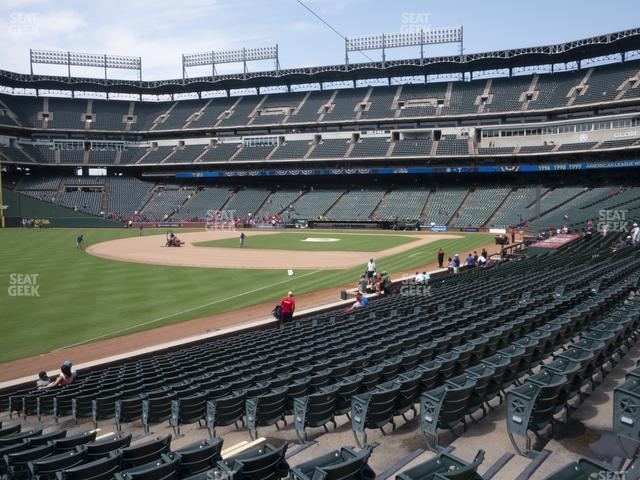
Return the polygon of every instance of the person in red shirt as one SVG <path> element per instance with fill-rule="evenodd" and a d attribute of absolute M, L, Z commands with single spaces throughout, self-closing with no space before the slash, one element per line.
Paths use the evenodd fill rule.
<path fill-rule="evenodd" d="M 281 326 L 288 322 L 292 321 L 294 310 L 295 312 L 295 300 L 293 297 L 293 292 L 289 291 L 287 296 L 283 298 L 280 302 L 281 310 Z"/>

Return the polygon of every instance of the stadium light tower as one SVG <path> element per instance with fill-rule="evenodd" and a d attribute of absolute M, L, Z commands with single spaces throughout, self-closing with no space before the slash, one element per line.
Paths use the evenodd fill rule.
<path fill-rule="evenodd" d="M 136 70 L 138 73 L 138 80 L 142 80 L 142 65 L 141 57 L 103 54 L 97 54 L 62 51 L 42 50 L 30 49 L 30 67 L 31 77 L 34 74 L 33 69 L 34 64 L 61 65 L 66 65 L 69 82 L 71 79 L 71 66 L 102 68 L 104 69 L 104 79 L 108 80 L 108 69 L 129 70 Z"/>
<path fill-rule="evenodd" d="M 214 82 L 217 74 L 216 69 L 216 65 L 222 64 L 243 63 L 243 71 L 245 79 L 248 72 L 247 63 L 253 61 L 274 60 L 276 73 L 279 69 L 278 44 L 273 46 L 253 48 L 243 48 L 234 50 L 205 52 L 190 54 L 182 54 L 182 71 L 183 83 L 186 78 L 187 68 L 201 66 L 211 66 L 211 78 Z"/>
<path fill-rule="evenodd" d="M 366 36 L 354 37 L 345 38 L 345 66 L 349 66 L 349 53 L 357 51 L 378 50 L 382 50 L 382 66 L 385 67 L 386 57 L 386 49 L 416 46 L 420 46 L 420 53 L 421 65 L 424 61 L 424 45 L 430 45 L 456 43 L 460 44 L 460 54 L 462 57 L 463 51 L 463 26 L 458 27 L 437 29 L 422 29 L 415 31 L 404 33 L 379 34 Z"/>

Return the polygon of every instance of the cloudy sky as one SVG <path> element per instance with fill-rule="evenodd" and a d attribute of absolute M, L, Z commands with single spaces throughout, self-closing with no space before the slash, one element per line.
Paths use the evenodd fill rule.
<path fill-rule="evenodd" d="M 141 56 L 145 79 L 175 78 L 181 75 L 181 54 L 279 44 L 281 68 L 341 63 L 344 59 L 344 41 L 294 0 L 37 0 L 0 0 L 0 68 L 20 72 L 29 71 L 29 48 Z M 501 0 L 443 2 L 427 0 L 302 0 L 344 36 L 352 36 L 405 31 L 421 27 L 432 28 L 464 26 L 466 52 L 473 52 L 561 42 L 636 27 L 639 18 L 637 0 L 617 0 L 613 2 L 594 0 L 537 0 L 532 2 Z M 64 68 L 37 66 L 36 73 L 65 73 Z M 389 58 L 417 56 L 418 52 L 401 50 L 389 53 Z M 454 53 L 453 45 L 430 50 L 431 55 Z M 272 65 L 250 65 L 253 70 L 267 69 Z M 362 54 L 354 54 L 352 61 L 364 61 Z M 238 71 L 238 66 L 229 66 L 225 71 Z M 120 77 L 127 78 L 127 73 L 119 73 Z"/>

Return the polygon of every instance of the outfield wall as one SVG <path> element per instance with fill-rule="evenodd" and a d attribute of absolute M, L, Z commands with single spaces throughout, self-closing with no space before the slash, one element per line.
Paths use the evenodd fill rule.
<path fill-rule="evenodd" d="M 43 227 L 84 227 L 88 228 L 111 227 L 122 227 L 120 223 L 78 211 L 38 199 L 9 190 L 3 188 L 3 204 L 9 207 L 4 212 L 7 227 L 22 227 L 22 219 L 38 220 Z"/>

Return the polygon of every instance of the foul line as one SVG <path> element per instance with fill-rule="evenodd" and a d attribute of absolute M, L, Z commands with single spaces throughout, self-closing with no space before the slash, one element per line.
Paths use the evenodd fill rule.
<path fill-rule="evenodd" d="M 258 288 L 252 290 L 214 301 L 178 312 L 173 313 L 159 318 L 138 324 L 129 327 L 105 334 L 86 340 L 58 348 L 51 351 L 51 352 L 55 352 L 81 345 L 134 329 L 143 326 L 159 322 L 177 316 L 204 308 L 243 296 L 280 285 L 294 280 L 303 278 L 312 275 L 321 271 L 322 270 L 314 270 L 316 271 L 309 272 L 297 277 L 291 278 L 269 285 Z"/>

